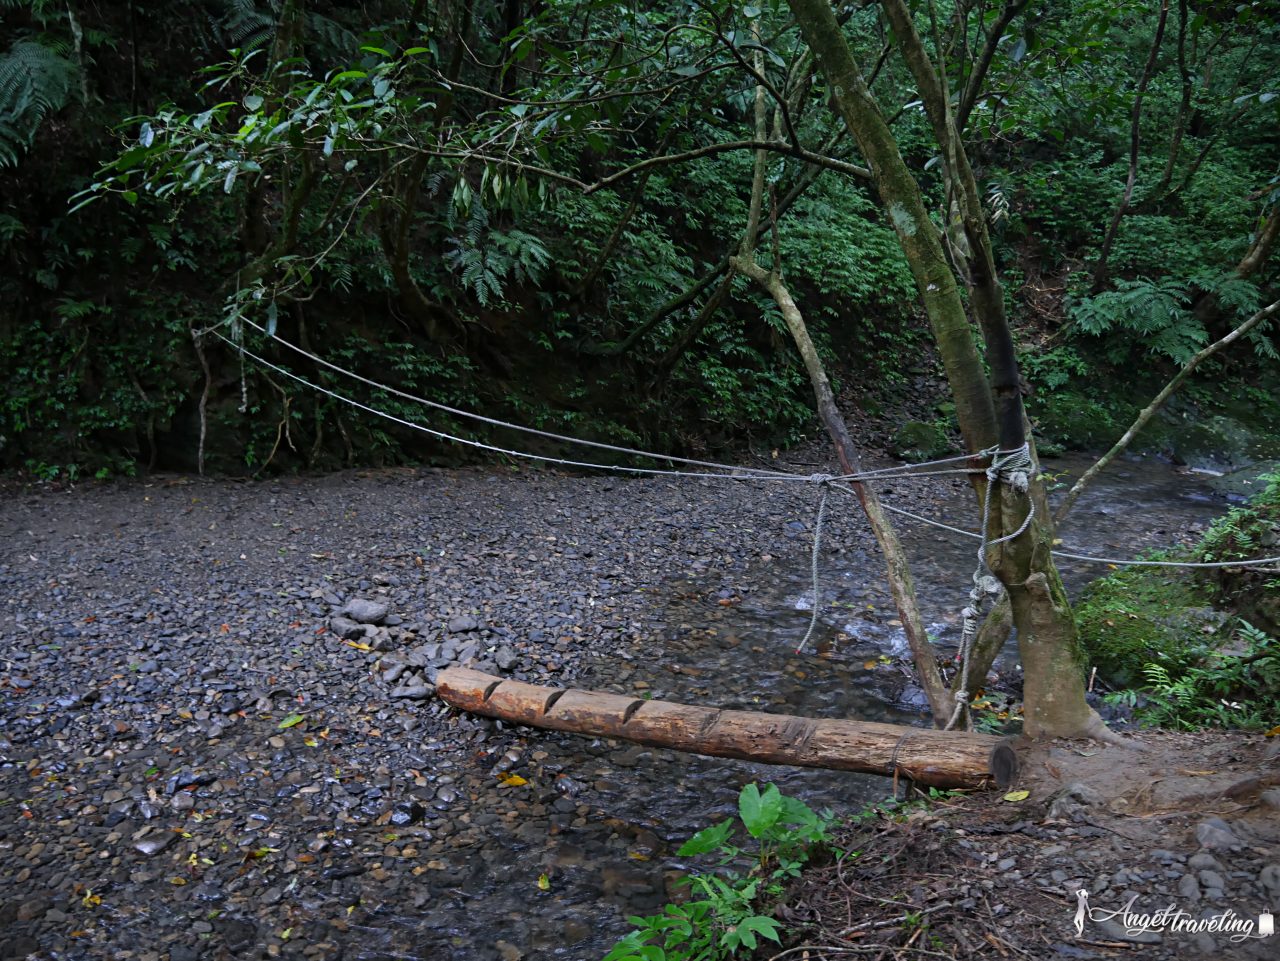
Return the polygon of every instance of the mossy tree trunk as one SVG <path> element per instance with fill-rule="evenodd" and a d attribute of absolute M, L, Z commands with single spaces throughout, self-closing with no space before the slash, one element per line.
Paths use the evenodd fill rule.
<path fill-rule="evenodd" d="M 827 0 L 789 0 L 791 9 L 830 90 L 832 103 L 870 167 L 877 190 L 910 266 L 934 334 L 957 407 L 957 417 L 968 449 L 975 453 L 994 444 L 1013 449 L 1024 443 L 1023 416 L 1012 339 L 1003 311 L 1001 291 L 968 162 L 949 111 L 945 89 L 901 5 L 890 0 L 885 4 L 906 62 L 916 76 L 934 128 L 947 161 L 950 192 L 960 212 L 971 251 L 970 264 L 977 268 L 972 303 L 985 339 L 997 391 L 984 370 L 957 281 L 915 179 L 900 154 L 896 140 L 875 103 Z M 1024 670 L 1025 730 L 1034 737 L 1105 736 L 1106 728 L 1087 703 L 1074 619 L 1050 552 L 1053 530 L 1043 485 L 1035 480 L 1025 497 L 1002 483 L 993 502 L 990 535 L 1016 531 L 1034 503 L 1035 519 L 1022 535 L 992 551 L 990 566 L 1009 592 Z"/>

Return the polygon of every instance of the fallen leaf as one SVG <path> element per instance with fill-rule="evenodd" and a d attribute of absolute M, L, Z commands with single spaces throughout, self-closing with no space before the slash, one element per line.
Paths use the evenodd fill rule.
<path fill-rule="evenodd" d="M 278 726 L 278 730 L 282 730 L 290 728 L 302 722 L 306 716 L 302 714 L 294 713 L 286 717 Z"/>
<path fill-rule="evenodd" d="M 1188 776 L 1209 776 L 1217 773 L 1216 771 L 1210 770 L 1181 769 L 1178 773 Z"/>
<path fill-rule="evenodd" d="M 362 652 L 370 652 L 374 649 L 369 645 L 362 642 L 358 642 L 351 640 L 345 640 L 344 643 L 348 646 Z"/>
<path fill-rule="evenodd" d="M 519 775 L 510 773 L 503 773 L 498 775 L 499 780 L 506 786 L 522 786 L 528 784 L 527 780 Z"/>
<path fill-rule="evenodd" d="M 1004 795 L 1003 800 L 1007 802 L 1020 802 L 1027 799 L 1030 795 L 1030 790 L 1020 790 L 1018 791 L 1014 791 Z"/>
<path fill-rule="evenodd" d="M 1273 737 L 1280 736 L 1280 726 L 1277 726 L 1267 731 L 1264 735 L 1266 737 Z"/>
<path fill-rule="evenodd" d="M 545 873 L 539 875 L 537 882 L 538 889 L 542 891 L 549 891 L 551 886 L 549 877 Z"/>

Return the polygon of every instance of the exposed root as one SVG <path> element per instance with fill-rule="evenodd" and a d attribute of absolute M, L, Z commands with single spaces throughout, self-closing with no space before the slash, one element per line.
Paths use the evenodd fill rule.
<path fill-rule="evenodd" d="M 1110 730 L 1096 712 L 1090 712 L 1090 718 L 1085 726 L 1082 736 L 1087 737 L 1096 741 L 1135 751 L 1143 752 L 1148 748 L 1140 742 L 1123 736 Z"/>

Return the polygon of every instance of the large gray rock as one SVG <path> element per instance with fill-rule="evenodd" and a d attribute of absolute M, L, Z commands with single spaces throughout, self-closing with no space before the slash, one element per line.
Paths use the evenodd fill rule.
<path fill-rule="evenodd" d="M 1083 808 L 1099 805 L 1103 802 L 1103 797 L 1098 791 L 1082 781 L 1074 781 L 1065 786 L 1052 797 L 1048 815 L 1053 819 L 1070 820 L 1075 815 L 1081 813 Z"/>
<path fill-rule="evenodd" d="M 364 637 L 364 625 L 344 616 L 336 615 L 330 618 L 329 625 L 330 629 L 342 639 L 355 640 Z"/>
<path fill-rule="evenodd" d="M 134 845 L 135 849 L 147 856 L 153 856 L 161 852 L 170 845 L 176 836 L 173 832 L 166 831 L 161 833 L 152 833 Z"/>
<path fill-rule="evenodd" d="M 1226 850 L 1237 846 L 1242 843 L 1228 824 L 1220 818 L 1208 818 L 1196 826 L 1196 838 L 1202 848 L 1209 850 Z"/>
<path fill-rule="evenodd" d="M 480 626 L 478 619 L 470 615 L 461 615 L 452 618 L 448 621 L 447 626 L 448 631 L 452 633 L 460 633 L 478 630 Z"/>
<path fill-rule="evenodd" d="M 1180 880 L 1178 886 L 1178 892 L 1180 897 L 1184 900 L 1193 904 L 1197 902 L 1201 899 L 1201 890 L 1197 877 L 1191 874 L 1186 874 Z"/>
<path fill-rule="evenodd" d="M 380 624 L 387 616 L 390 610 L 388 602 L 361 598 L 352 598 L 337 614 L 343 615 L 360 624 Z"/>

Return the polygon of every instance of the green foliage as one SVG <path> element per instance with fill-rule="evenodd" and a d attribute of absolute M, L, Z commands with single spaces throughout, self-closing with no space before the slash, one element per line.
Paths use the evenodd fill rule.
<path fill-rule="evenodd" d="M 66 57 L 66 49 L 60 45 L 54 46 L 40 39 L 27 38 L 16 40 L 0 58 L 0 168 L 16 166 L 23 151 L 30 146 L 45 119 L 62 109 L 70 100 L 77 74 L 75 64 Z"/>
<path fill-rule="evenodd" d="M 478 304 L 484 308 L 494 301 L 502 302 L 508 285 L 538 284 L 550 261 L 550 254 L 537 236 L 515 228 L 508 231 L 487 229 L 469 233 L 463 238 L 448 238 L 452 248 L 445 255 L 446 263 L 459 274 L 462 287 L 474 295 Z"/>
<path fill-rule="evenodd" d="M 921 462 L 939 457 L 949 452 L 953 448 L 947 435 L 946 422 L 936 421 L 928 423 L 919 421 L 908 421 L 898 428 L 892 440 L 892 449 L 895 455 L 911 462 Z"/>
<path fill-rule="evenodd" d="M 1111 702 L 1136 707 L 1136 715 L 1144 724 L 1190 730 L 1208 727 L 1235 729 L 1270 729 L 1280 720 L 1280 645 L 1274 637 L 1241 619 L 1238 636 L 1244 647 L 1239 653 L 1218 649 L 1199 648 L 1195 653 L 1195 661 L 1178 671 L 1163 663 L 1149 663 L 1144 667 L 1145 685 L 1141 691 L 1125 690 L 1108 696 Z"/>
<path fill-rule="evenodd" d="M 698 874 L 687 879 L 693 898 L 680 904 L 668 904 L 659 915 L 627 918 L 636 927 L 605 956 L 604 961 L 717 961 L 757 949 L 763 939 L 779 943 L 781 926 L 774 918 L 760 911 L 759 904 L 780 897 L 785 882 L 798 876 L 806 860 L 826 843 L 832 818 L 817 814 L 797 799 L 783 796 L 774 784 L 762 789 L 750 783 L 739 793 L 739 820 L 756 847 L 743 849 L 733 843 L 736 825 L 732 818 L 698 832 L 677 851 L 681 857 L 715 855 L 722 867 L 750 860 L 751 868 L 745 873 Z"/>
<path fill-rule="evenodd" d="M 1176 570 L 1130 567 L 1089 584 L 1075 608 L 1079 636 L 1089 664 L 1096 666 L 1103 679 L 1115 686 L 1135 685 L 1147 663 L 1159 662 L 1178 675 L 1198 658 L 1207 631 L 1215 632 L 1217 620 L 1207 608 L 1207 593 Z"/>
<path fill-rule="evenodd" d="M 1280 605 L 1280 579 L 1268 571 L 1242 567 L 1215 569 L 1129 568 L 1090 584 L 1076 611 L 1081 640 L 1103 677 L 1121 688 L 1109 700 L 1134 708 L 1143 723 L 1189 729 L 1208 726 L 1255 728 L 1275 726 L 1280 695 L 1280 648 L 1272 635 Z M 1210 563 L 1255 559 L 1280 553 L 1280 474 L 1262 478 L 1263 488 L 1248 505 L 1234 508 L 1217 520 L 1184 559 Z M 1232 613 L 1238 627 L 1233 637 L 1221 629 L 1224 618 L 1204 606 L 1211 600 Z M 1268 630 L 1255 626 L 1264 617 Z"/>
<path fill-rule="evenodd" d="M 1246 505 L 1234 507 L 1210 526 L 1198 548 L 1200 559 L 1210 561 L 1247 560 L 1258 557 L 1278 546 L 1277 528 L 1280 524 L 1280 472 L 1259 477 L 1262 488 Z"/>
<path fill-rule="evenodd" d="M 1102 390 L 1090 390 L 1085 383 L 1071 389 L 1043 392 L 1032 398 L 1029 408 L 1036 424 L 1051 441 L 1070 449 L 1091 449 L 1104 448 L 1115 441 L 1132 420 L 1131 412 L 1136 413 L 1136 408 Z"/>
<path fill-rule="evenodd" d="M 752 85 L 738 58 L 754 58 L 751 24 L 765 31 L 764 75 L 787 96 L 797 142 L 839 156 L 821 83 L 812 83 L 787 5 L 673 4 L 544 4 L 516 25 L 501 5 L 469 5 L 465 46 L 442 7 L 389 0 L 308 9 L 294 59 L 272 64 L 281 0 L 209 0 L 198 7 L 159 0 L 146 13 L 166 30 L 136 29 L 126 4 L 60 5 L 44 0 L 0 0 L 0 167 L 17 179 L 0 202 L 3 459 L 83 471 L 143 454 L 148 433 L 168 452 L 182 441 L 204 380 L 186 331 L 243 313 L 332 357 L 365 338 L 347 366 L 434 397 L 465 395 L 489 411 L 586 434 L 693 448 L 796 439 L 812 426 L 810 390 L 774 305 L 741 281 L 696 338 L 685 337 L 707 295 L 651 324 L 650 317 L 737 247 L 747 214 L 752 153 L 724 152 L 578 189 L 639 160 L 751 137 Z M 1213 50 L 1213 70 L 1199 61 L 1180 153 L 1169 158 L 1182 92 L 1171 32 L 1147 94 L 1134 211 L 1123 219 L 1112 256 L 1113 287 L 1087 298 L 1082 282 L 1128 176 L 1128 124 L 1137 72 L 1151 39 L 1152 11 L 1133 0 L 1029 7 L 995 51 L 990 84 L 971 115 L 969 134 L 1007 278 L 1066 278 L 1076 315 L 1070 329 L 1028 337 L 1056 346 L 1026 358 L 1035 416 L 1052 439 L 1091 447 L 1115 439 L 1131 402 L 1098 385 L 1171 364 L 1220 331 L 1199 323 L 1192 304 L 1209 292 L 1228 318 L 1244 316 L 1276 277 L 1273 264 L 1249 280 L 1227 280 L 1273 196 L 1275 24 L 1242 11 L 1192 16 L 1191 59 Z M 865 395 L 910 390 L 931 367 L 913 280 L 876 197 L 864 184 L 827 171 L 777 220 L 776 251 L 822 356 Z M 227 456 L 219 464 L 285 465 L 412 458 L 424 445 L 249 369 L 247 412 L 240 413 L 238 362 L 224 347 L 212 345 L 211 443 Z M 891 50 L 875 80 L 876 95 L 935 210 L 945 205 L 934 138 L 901 60 Z M 874 5 L 852 12 L 847 33 L 866 64 L 880 57 L 881 13 Z M 767 197 L 784 196 L 810 169 L 791 156 L 768 162 Z M 990 27 L 982 8 L 939 8 L 967 19 L 967 37 Z M 102 130 L 131 113 L 118 152 L 102 144 Z M 964 90 L 963 56 L 952 57 L 953 90 Z M 772 229 L 757 245 L 762 264 L 776 252 Z M 1274 356 L 1266 332 L 1252 343 L 1262 361 Z M 618 57 L 619 35 L 645 56 Z M 92 110 L 68 111 L 82 89 Z M 84 205 L 68 220 L 65 199 Z"/>
<path fill-rule="evenodd" d="M 1199 546 L 1200 558 L 1207 561 L 1247 560 L 1280 555 L 1280 473 L 1259 477 L 1263 489 L 1246 505 L 1234 508 L 1210 527 Z M 1280 631 L 1280 578 L 1273 570 L 1247 567 L 1229 567 L 1207 571 L 1201 579 L 1214 593 L 1215 602 L 1236 611 L 1249 621 L 1273 633 Z"/>
<path fill-rule="evenodd" d="M 1178 364 L 1185 364 L 1207 341 L 1207 333 L 1189 310 L 1190 298 L 1185 286 L 1173 280 L 1154 281 L 1140 279 L 1132 281 L 1119 281 L 1115 289 L 1082 300 L 1072 308 L 1071 318 L 1082 333 L 1098 337 L 1116 333 L 1108 342 L 1108 356 L 1117 363 L 1131 350 L 1133 339 L 1137 339 L 1149 353 L 1164 356 Z"/>

